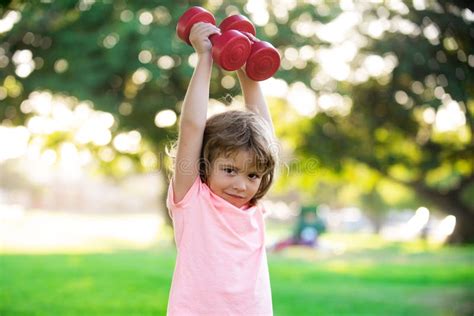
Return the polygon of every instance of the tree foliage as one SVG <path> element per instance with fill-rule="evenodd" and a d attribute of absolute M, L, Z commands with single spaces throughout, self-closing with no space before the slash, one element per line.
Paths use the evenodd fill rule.
<path fill-rule="evenodd" d="M 203 2 L 147 1 L 75 1 L 13 1 L 3 1 L 0 13 L 3 21 L 14 20 L 12 27 L 0 32 L 0 120 L 3 125 L 22 125 L 31 115 L 20 106 L 35 91 L 46 91 L 76 98 L 79 102 L 90 99 L 95 109 L 112 113 L 115 121 L 114 132 L 138 130 L 155 153 L 162 152 L 165 145 L 176 136 L 176 126 L 158 128 L 153 120 L 158 112 L 167 109 L 177 112 L 193 69 L 188 60 L 193 50 L 177 39 L 174 30 L 179 17 L 190 5 L 202 5 L 213 11 L 219 22 L 226 14 L 239 12 L 257 19 L 256 12 L 268 13 L 268 20 L 257 28 L 257 35 L 275 45 L 282 55 L 282 67 L 274 77 L 284 80 L 288 90 L 304 87 L 314 98 L 315 111 L 306 116 L 299 115 L 288 93 L 270 99 L 282 144 L 295 152 L 300 162 L 317 158 L 320 170 L 316 173 L 303 173 L 301 178 L 308 193 L 329 199 L 333 192 L 343 192 L 347 185 L 358 188 L 359 202 L 369 208 L 386 209 L 391 206 L 390 193 L 381 183 L 391 183 L 410 191 L 403 203 L 410 205 L 422 200 L 444 212 L 455 214 L 458 219 L 455 241 L 474 242 L 473 114 L 474 106 L 474 88 L 473 11 L 468 2 L 408 1 L 389 1 L 385 3 L 320 1 L 272 2 L 262 8 L 253 9 L 244 1 Z M 233 76 L 214 67 L 210 95 L 215 98 L 241 93 L 236 85 L 220 85 L 224 76 Z M 34 69 L 26 75 L 20 71 L 19 52 L 30 51 Z M 335 57 L 328 63 L 328 55 Z"/>

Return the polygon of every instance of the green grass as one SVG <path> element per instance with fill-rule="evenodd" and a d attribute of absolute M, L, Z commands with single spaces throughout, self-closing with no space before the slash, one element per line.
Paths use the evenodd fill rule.
<path fill-rule="evenodd" d="M 270 271 L 275 315 L 474 315 L 474 247 L 434 248 L 404 244 L 385 243 L 372 247 L 349 247 L 345 254 L 329 255 L 318 251 L 296 248 L 269 256 Z M 158 248 L 145 251 L 122 251 L 100 254 L 26 255 L 3 255 L 0 259 L 0 315 L 165 315 L 169 288 L 176 254 L 172 248 Z"/>

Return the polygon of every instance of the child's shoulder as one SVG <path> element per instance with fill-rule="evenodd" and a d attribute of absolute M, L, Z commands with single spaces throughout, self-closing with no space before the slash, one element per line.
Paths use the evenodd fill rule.
<path fill-rule="evenodd" d="M 195 180 L 189 189 L 186 193 L 183 198 L 178 201 L 176 201 L 174 190 L 173 180 L 171 179 L 168 189 L 167 204 L 168 208 L 184 208 L 192 205 L 200 198 L 205 194 L 208 189 L 206 184 L 204 184 L 198 175 Z"/>

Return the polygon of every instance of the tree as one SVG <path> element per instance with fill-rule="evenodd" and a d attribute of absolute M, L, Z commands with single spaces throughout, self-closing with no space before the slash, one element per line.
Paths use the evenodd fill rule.
<path fill-rule="evenodd" d="M 6 1 L 0 9 L 4 29 L 0 29 L 0 122 L 7 126 L 25 124 L 35 113 L 27 106 L 21 106 L 37 91 L 45 93 L 49 99 L 58 96 L 66 98 L 68 106 L 73 108 L 85 101 L 96 110 L 113 113 L 114 123 L 111 131 L 116 135 L 123 132 L 134 131 L 140 134 L 149 150 L 153 151 L 159 161 L 157 167 L 165 171 L 163 162 L 164 148 L 176 138 L 175 120 L 172 113 L 179 112 L 180 103 L 193 70 L 187 59 L 193 50 L 175 36 L 175 29 L 178 18 L 188 8 L 187 4 L 177 4 L 173 1 L 99 1 L 95 2 L 68 0 L 64 1 Z M 101 161 L 101 169 L 114 177 L 122 175 L 114 166 L 123 155 L 128 156 L 140 169 L 140 152 L 133 153 L 121 152 L 109 144 L 96 144 L 89 142 L 77 146 L 86 148 L 97 157 L 103 147 L 113 152 L 114 160 Z M 64 141 L 75 142 L 73 133 L 57 131 L 46 134 L 48 146 L 57 147 Z M 233 88 L 225 89 L 220 85 L 213 85 L 213 95 L 222 96 Z M 156 115 L 165 110 L 169 120 L 161 125 Z M 215 68 L 212 81 L 220 82 L 223 73 Z M 224 15 L 224 6 L 216 14 Z"/>
<path fill-rule="evenodd" d="M 325 104 L 322 95 L 337 96 L 346 95 L 351 98 L 351 110 L 342 115 L 329 111 L 323 111 L 311 118 L 311 128 L 305 131 L 296 147 L 302 157 L 319 157 L 321 165 L 341 173 L 349 163 L 362 163 L 386 178 L 410 188 L 426 203 L 444 212 L 451 213 L 457 217 L 456 229 L 451 240 L 455 242 L 474 242 L 474 204 L 473 149 L 474 71 L 472 12 L 464 7 L 452 4 L 431 2 L 425 7 L 414 8 L 409 1 L 390 7 L 359 4 L 362 20 L 357 20 L 358 32 L 351 35 L 362 39 L 359 53 L 347 63 L 353 70 L 354 76 L 348 75 L 342 80 L 325 81 L 324 85 L 311 83 L 320 93 L 319 99 L 321 106 L 329 107 L 334 104 Z M 344 47 L 345 43 L 328 41 L 320 45 Z M 293 38 L 286 43 L 299 42 L 298 38 Z M 338 102 L 337 97 L 330 102 Z"/>
<path fill-rule="evenodd" d="M 45 91 L 74 97 L 79 101 L 90 100 L 96 109 L 112 113 L 115 121 L 113 132 L 137 130 L 157 155 L 163 152 L 164 146 L 176 136 L 175 125 L 156 126 L 155 119 L 159 111 L 170 110 L 177 113 L 192 71 L 188 58 L 192 50 L 175 37 L 175 24 L 189 5 L 204 5 L 220 20 L 230 12 L 248 14 L 257 24 L 257 35 L 275 45 L 282 54 L 282 67 L 275 77 L 284 81 L 288 92 L 271 99 L 279 120 L 284 118 L 289 123 L 277 131 L 300 159 L 318 159 L 320 167 L 340 186 L 349 181 L 355 186 L 361 180 L 348 177 L 351 166 L 361 165 L 385 180 L 401 184 L 438 209 L 457 216 L 457 228 L 452 241 L 474 242 L 474 192 L 472 142 L 473 120 L 473 14 L 467 1 L 448 2 L 424 1 L 390 1 L 385 4 L 374 4 L 366 1 L 284 2 L 258 7 L 245 1 L 204 2 L 194 1 L 182 4 L 170 1 L 54 1 L 50 3 L 14 0 L 5 2 L 0 11 L 3 23 L 0 32 L 0 121 L 4 125 L 21 125 L 32 115 L 20 105 L 35 91 Z M 234 84 L 220 84 L 223 78 L 233 76 L 214 67 L 210 96 L 217 98 L 227 94 L 235 95 L 240 92 Z M 364 194 L 377 194 L 370 184 Z M 295 109 L 304 115 L 291 113 Z"/>

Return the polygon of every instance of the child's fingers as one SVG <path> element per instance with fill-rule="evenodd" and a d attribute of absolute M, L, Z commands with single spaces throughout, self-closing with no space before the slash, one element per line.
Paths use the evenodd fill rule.
<path fill-rule="evenodd" d="M 219 30 L 211 29 L 207 29 L 203 31 L 202 36 L 208 37 L 213 34 L 220 34 L 220 31 Z"/>
<path fill-rule="evenodd" d="M 207 23 L 200 22 L 193 25 L 189 38 L 192 45 L 198 53 L 206 52 L 210 50 L 212 46 L 209 37 L 213 34 L 220 34 L 220 30 L 214 25 Z"/>
<path fill-rule="evenodd" d="M 218 27 L 210 23 L 202 22 L 198 22 L 194 24 L 192 28 L 200 28 L 202 29 L 207 28 L 211 28 L 219 30 Z"/>
<path fill-rule="evenodd" d="M 213 34 L 220 34 L 220 29 L 214 25 L 213 25 L 209 23 L 199 22 L 195 24 L 194 24 L 191 30 L 191 33 L 193 33 L 198 36 L 205 36 L 207 37 Z"/>

